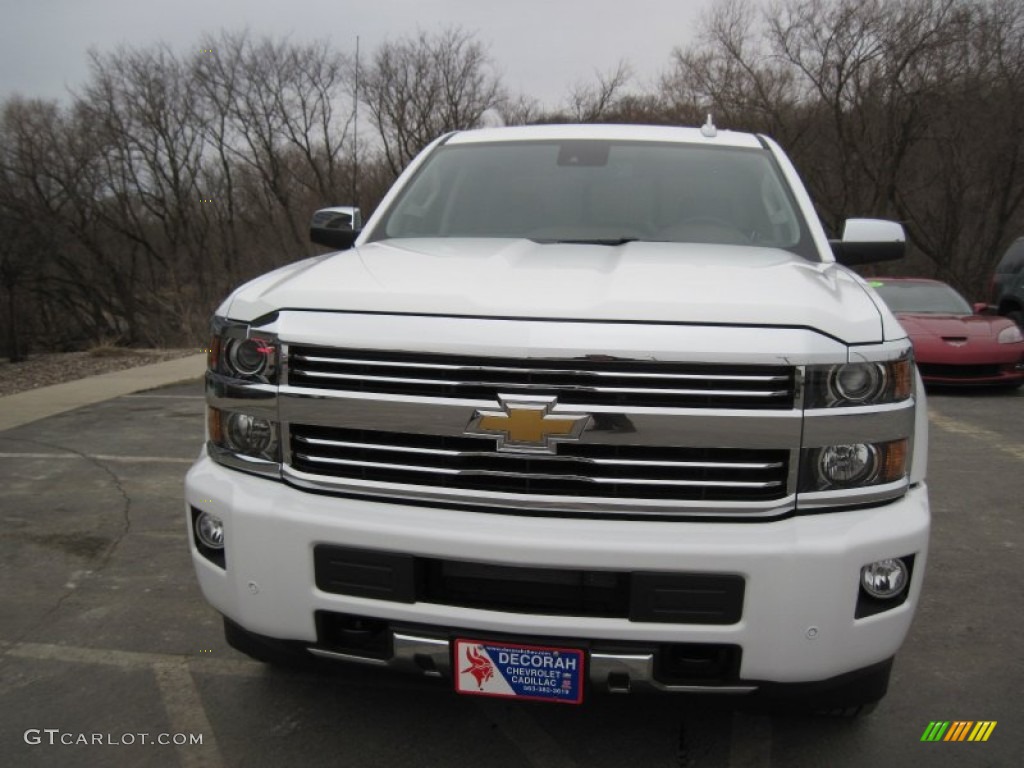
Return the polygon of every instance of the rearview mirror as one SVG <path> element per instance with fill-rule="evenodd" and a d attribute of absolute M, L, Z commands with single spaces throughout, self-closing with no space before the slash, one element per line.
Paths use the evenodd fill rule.
<path fill-rule="evenodd" d="M 359 208 L 350 206 L 337 206 L 318 210 L 314 213 L 310 227 L 310 240 L 314 243 L 341 250 L 347 249 L 352 247 L 362 228 L 361 212 Z"/>
<path fill-rule="evenodd" d="M 901 224 L 887 220 L 873 219 L 848 219 L 845 223 L 841 240 L 830 240 L 830 245 L 838 262 L 848 266 L 894 260 L 902 258 L 905 251 L 905 233 Z"/>

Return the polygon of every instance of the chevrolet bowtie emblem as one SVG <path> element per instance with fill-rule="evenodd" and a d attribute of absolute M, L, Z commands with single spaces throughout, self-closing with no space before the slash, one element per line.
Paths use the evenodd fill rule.
<path fill-rule="evenodd" d="M 499 395 L 501 411 L 477 410 L 465 431 L 466 434 L 497 438 L 499 452 L 555 453 L 557 442 L 579 439 L 590 419 L 588 414 L 570 415 L 552 415 L 551 411 L 557 402 L 556 397 L 520 397 Z"/>

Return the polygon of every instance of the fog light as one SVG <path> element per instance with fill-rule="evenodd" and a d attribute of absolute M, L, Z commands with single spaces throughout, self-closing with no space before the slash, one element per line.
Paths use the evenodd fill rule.
<path fill-rule="evenodd" d="M 895 598 L 904 592 L 908 584 L 908 568 L 902 559 L 894 558 L 877 561 L 861 568 L 861 587 L 871 596 L 880 599 L 886 600 Z"/>
<path fill-rule="evenodd" d="M 196 516 L 194 527 L 198 541 L 204 546 L 213 550 L 222 550 L 224 547 L 224 531 L 222 521 L 217 517 L 206 512 L 201 512 Z"/>
<path fill-rule="evenodd" d="M 875 447 L 867 444 L 834 445 L 822 451 L 820 459 L 820 474 L 830 484 L 837 487 L 846 487 L 868 483 L 877 468 Z"/>

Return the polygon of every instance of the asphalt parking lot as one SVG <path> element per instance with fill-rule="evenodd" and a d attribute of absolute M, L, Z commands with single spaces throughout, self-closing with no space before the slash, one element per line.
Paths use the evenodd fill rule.
<path fill-rule="evenodd" d="M 0 432 L 0 651 L 0 764 L 15 766 L 502 766 L 530 768 L 601 766 L 1024 766 L 1024 568 L 1024 390 L 1009 394 L 933 394 L 930 481 L 933 516 L 932 550 L 921 609 L 896 665 L 890 694 L 872 716 L 854 722 L 709 709 L 703 703 L 662 697 L 601 696 L 578 708 L 458 698 L 441 683 L 346 666 L 326 676 L 269 670 L 225 646 L 219 617 L 201 599 L 188 561 L 181 482 L 203 436 L 203 394 L 199 380 L 112 399 Z M 997 721 L 986 743 L 921 743 L 922 732 L 934 720 Z"/>

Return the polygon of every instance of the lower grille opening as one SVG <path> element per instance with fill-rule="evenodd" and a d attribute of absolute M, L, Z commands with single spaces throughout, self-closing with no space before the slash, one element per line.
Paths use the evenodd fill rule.
<path fill-rule="evenodd" d="M 390 658 L 393 653 L 389 623 L 384 620 L 317 610 L 315 617 L 318 638 L 317 645 L 321 648 L 340 653 L 347 653 L 358 656 L 385 660 Z"/>
<path fill-rule="evenodd" d="M 695 684 L 700 685 L 732 683 L 738 681 L 741 656 L 741 647 L 733 645 L 713 644 L 667 644 L 659 647 L 655 662 L 655 676 L 661 683 L 677 685 Z"/>
<path fill-rule="evenodd" d="M 746 583 L 741 575 L 679 572 L 623 571 L 488 564 L 320 544 L 313 549 L 316 587 L 325 592 L 399 603 L 425 603 L 529 614 L 619 618 L 637 622 L 715 625 L 730 625 L 741 621 Z"/>
<path fill-rule="evenodd" d="M 628 616 L 629 594 L 629 577 L 624 573 L 562 569 L 496 566 L 467 562 L 425 559 L 426 581 L 419 595 L 420 599 L 427 602 L 495 610 L 558 614 L 564 612 L 582 616 Z"/>
<path fill-rule="evenodd" d="M 971 378 L 994 377 L 999 376 L 1001 371 L 999 364 L 965 365 L 956 365 L 924 363 L 918 362 L 917 367 L 923 376 L 928 376 L 950 378 Z"/>

